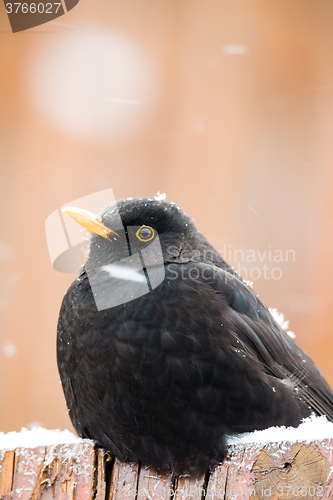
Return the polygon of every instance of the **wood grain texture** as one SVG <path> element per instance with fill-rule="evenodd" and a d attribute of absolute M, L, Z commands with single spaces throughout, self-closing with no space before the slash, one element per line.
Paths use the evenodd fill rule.
<path fill-rule="evenodd" d="M 304 443 L 277 443 L 230 446 L 226 460 L 211 472 L 200 478 L 192 479 L 186 476 L 159 475 L 154 471 L 135 464 L 125 464 L 111 457 L 101 449 L 97 449 L 91 441 L 30 449 L 19 448 L 15 450 L 0 451 L 0 500 L 196 500 L 258 500 L 333 499 L 333 440 L 326 439 L 320 442 Z"/>

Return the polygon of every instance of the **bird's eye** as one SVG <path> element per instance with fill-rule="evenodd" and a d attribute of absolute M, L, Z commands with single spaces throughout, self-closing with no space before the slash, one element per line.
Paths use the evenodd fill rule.
<path fill-rule="evenodd" d="M 155 234 L 153 228 L 152 228 L 149 226 L 141 226 L 136 233 L 137 238 L 141 241 L 146 242 L 150 241 L 154 238 Z"/>

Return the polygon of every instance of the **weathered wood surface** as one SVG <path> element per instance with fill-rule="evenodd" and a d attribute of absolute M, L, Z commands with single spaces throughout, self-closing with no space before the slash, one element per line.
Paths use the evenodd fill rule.
<path fill-rule="evenodd" d="M 212 473 L 195 480 L 185 476 L 175 477 L 171 475 L 162 476 L 151 470 L 137 465 L 121 463 L 93 445 L 91 441 L 30 449 L 20 448 L 10 451 L 0 451 L 0 500 L 136 500 L 211 500 L 256 499 L 260 500 L 295 499 L 333 499 L 333 440 L 325 440 L 321 442 L 305 443 L 294 443 L 239 445 L 229 447 L 229 455 L 222 465 L 217 466 Z"/>

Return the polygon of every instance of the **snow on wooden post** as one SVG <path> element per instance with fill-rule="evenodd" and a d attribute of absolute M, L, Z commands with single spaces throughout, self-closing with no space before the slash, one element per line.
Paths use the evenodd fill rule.
<path fill-rule="evenodd" d="M 235 444 L 229 446 L 227 459 L 209 474 L 194 480 L 186 476 L 174 477 L 170 475 L 162 476 L 151 470 L 134 464 L 125 464 L 115 460 L 88 440 L 80 440 L 70 444 L 39 446 L 35 448 L 17 448 L 13 450 L 0 450 L 0 500 L 136 500 L 191 500 L 258 499 L 262 500 L 285 499 L 333 499 L 333 438 L 319 441 L 310 442 L 298 442 Z"/>

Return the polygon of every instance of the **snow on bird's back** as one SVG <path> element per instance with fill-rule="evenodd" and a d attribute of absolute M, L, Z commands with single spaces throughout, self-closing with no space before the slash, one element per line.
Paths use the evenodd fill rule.
<path fill-rule="evenodd" d="M 285 320 L 284 318 L 284 314 L 279 312 L 276 308 L 268 308 L 269 311 L 275 320 L 282 329 L 286 331 L 286 332 L 290 337 L 294 339 L 296 336 L 292 331 L 287 330 L 289 326 L 289 320 Z"/>

